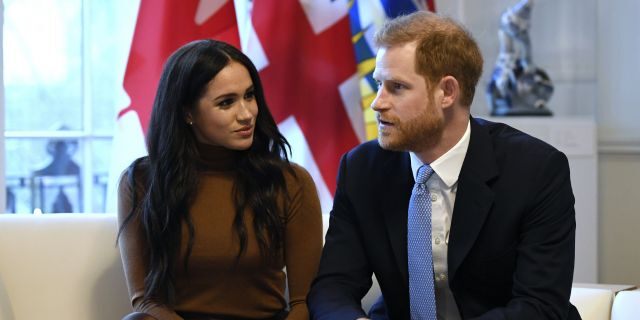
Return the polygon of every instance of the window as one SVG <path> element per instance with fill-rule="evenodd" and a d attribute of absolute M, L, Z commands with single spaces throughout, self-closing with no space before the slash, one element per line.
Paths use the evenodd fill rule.
<path fill-rule="evenodd" d="M 122 85 L 139 2 L 127 0 L 101 1 L 79 0 L 4 0 L 3 66 L 5 93 L 5 164 L 7 212 L 30 213 L 36 211 L 49 212 L 105 212 L 109 164 L 111 159 L 111 146 L 117 111 L 130 103 Z"/>

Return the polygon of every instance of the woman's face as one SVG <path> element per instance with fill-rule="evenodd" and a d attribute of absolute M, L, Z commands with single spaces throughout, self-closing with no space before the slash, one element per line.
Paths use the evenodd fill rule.
<path fill-rule="evenodd" d="M 196 109 L 188 114 L 187 121 L 192 125 L 197 141 L 206 144 L 220 146 L 234 150 L 246 150 L 252 145 L 258 108 L 254 93 L 254 86 L 247 69 L 240 63 L 232 61 L 227 65 L 206 85 L 206 91 L 197 103 Z"/>

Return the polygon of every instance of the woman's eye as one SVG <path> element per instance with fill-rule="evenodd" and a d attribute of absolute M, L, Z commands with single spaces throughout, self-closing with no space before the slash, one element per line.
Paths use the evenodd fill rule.
<path fill-rule="evenodd" d="M 223 107 L 227 107 L 231 105 L 235 102 L 234 99 L 225 99 L 218 102 L 218 106 Z"/>
<path fill-rule="evenodd" d="M 246 93 L 244 97 L 247 100 L 251 100 L 255 98 L 255 93 L 254 91 L 250 91 Z"/>

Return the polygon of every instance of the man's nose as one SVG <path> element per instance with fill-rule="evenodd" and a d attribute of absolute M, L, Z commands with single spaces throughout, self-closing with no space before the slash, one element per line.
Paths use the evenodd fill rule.
<path fill-rule="evenodd" d="M 382 88 L 378 89 L 378 90 L 375 98 L 371 104 L 371 109 L 378 112 L 389 108 L 389 104 L 387 92 Z"/>

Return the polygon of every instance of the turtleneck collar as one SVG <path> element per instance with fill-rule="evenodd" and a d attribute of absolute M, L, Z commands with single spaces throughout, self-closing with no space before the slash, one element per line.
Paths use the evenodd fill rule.
<path fill-rule="evenodd" d="M 200 142 L 196 142 L 197 148 L 199 153 L 199 157 L 197 160 L 197 165 L 200 170 L 207 171 L 229 171 L 236 168 L 238 159 L 241 155 L 241 151 L 233 150 L 224 147 L 205 144 Z"/>

